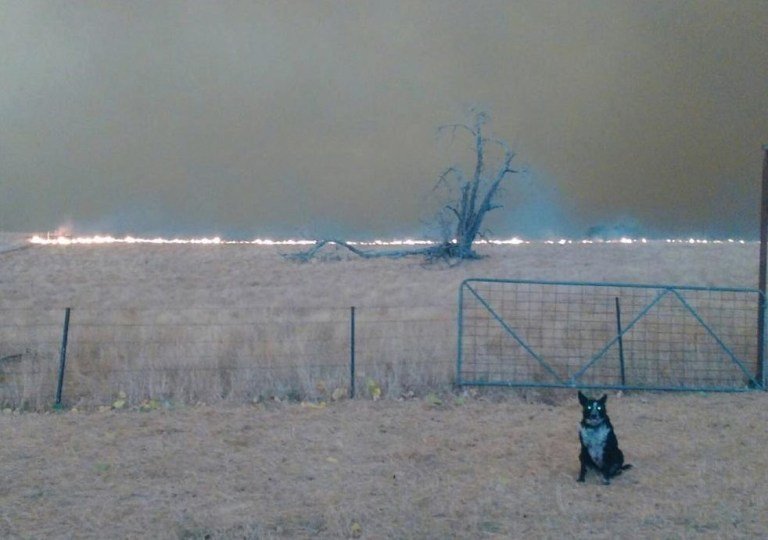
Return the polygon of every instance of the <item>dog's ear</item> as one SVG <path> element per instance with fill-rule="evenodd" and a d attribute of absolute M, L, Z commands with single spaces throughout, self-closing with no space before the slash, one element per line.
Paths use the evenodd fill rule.
<path fill-rule="evenodd" d="M 584 406 L 587 404 L 588 400 L 588 399 L 580 390 L 578 393 L 578 398 L 581 405 Z"/>
<path fill-rule="evenodd" d="M 598 401 L 601 405 L 605 405 L 605 404 L 607 400 L 607 394 L 604 394 Z"/>

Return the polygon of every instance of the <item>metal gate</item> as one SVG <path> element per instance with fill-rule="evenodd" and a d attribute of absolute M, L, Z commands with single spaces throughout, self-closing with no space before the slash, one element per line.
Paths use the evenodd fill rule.
<path fill-rule="evenodd" d="M 484 279 L 468 279 L 461 284 L 459 293 L 457 385 L 525 386 L 609 389 L 732 391 L 765 388 L 764 357 L 759 347 L 757 323 L 761 294 L 759 290 L 684 286 Z"/>

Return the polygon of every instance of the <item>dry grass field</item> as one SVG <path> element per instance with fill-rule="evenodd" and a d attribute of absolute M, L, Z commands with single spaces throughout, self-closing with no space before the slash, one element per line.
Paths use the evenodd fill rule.
<path fill-rule="evenodd" d="M 611 394 L 608 404 L 625 455 L 636 467 L 605 487 L 592 474 L 585 485 L 576 483 L 579 409 L 573 391 L 495 391 L 458 393 L 450 388 L 455 360 L 455 311 L 458 285 L 469 276 L 755 287 L 757 279 L 757 244 L 682 245 L 650 244 L 530 245 L 482 248 L 491 257 L 455 267 L 412 260 L 360 260 L 330 251 L 325 260 L 296 265 L 280 257 L 295 248 L 232 245 L 19 247 L 19 238 L 0 234 L 0 357 L 19 353 L 16 370 L 4 364 L 5 409 L 0 417 L 0 537 L 9 538 L 694 538 L 755 538 L 768 536 L 767 394 Z M 331 400 L 330 392 L 346 384 L 344 361 L 336 372 L 327 364 L 345 356 L 348 306 L 357 306 L 360 323 L 360 398 Z M 64 413 L 49 411 L 64 307 L 74 308 Z M 383 399 L 373 402 L 364 378 L 381 383 Z M 253 372 L 241 359 L 264 358 Z M 125 407 L 110 408 L 124 391 Z M 281 373 L 282 362 L 296 369 Z M 319 361 L 310 354 L 326 350 Z"/>
<path fill-rule="evenodd" d="M 343 401 L 321 408 L 292 404 L 228 407 L 199 406 L 172 410 L 0 415 L 0 474 L 0 535 L 4 538 L 183 538 L 194 539 L 291 538 L 590 538 L 764 538 L 768 533 L 768 452 L 768 397 L 764 393 L 703 395 L 639 394 L 608 398 L 609 410 L 627 458 L 635 467 L 604 487 L 593 473 L 584 485 L 574 481 L 578 471 L 576 427 L 581 413 L 572 391 L 542 395 L 515 392 L 502 398 L 442 396 L 442 400 Z"/>
<path fill-rule="evenodd" d="M 644 244 L 527 244 L 512 246 L 481 246 L 478 251 L 490 257 L 454 267 L 441 264 L 425 266 L 419 258 L 361 260 L 345 252 L 326 251 L 326 258 L 305 264 L 291 263 L 280 256 L 302 249 L 288 246 L 209 245 L 33 246 L 4 254 L 0 260 L 3 272 L 0 287 L 3 309 L 67 308 L 112 310 L 134 308 L 149 309 L 245 307 L 343 308 L 350 306 L 407 308 L 414 307 L 455 307 L 457 288 L 463 279 L 477 276 L 522 279 L 628 282 L 757 287 L 758 243 L 682 244 L 651 242 Z M 12 244 L 7 235 L 0 235 L 0 245 L 19 247 L 19 237 Z"/>

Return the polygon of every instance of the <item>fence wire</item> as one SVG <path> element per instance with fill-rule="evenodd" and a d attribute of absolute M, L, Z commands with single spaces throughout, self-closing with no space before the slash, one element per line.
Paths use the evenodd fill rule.
<path fill-rule="evenodd" d="M 346 394 L 351 386 L 350 308 L 276 308 L 215 309 L 124 309 L 100 310 L 72 308 L 63 389 L 63 405 L 110 405 L 123 392 L 131 402 L 149 399 L 178 401 L 188 403 L 226 401 L 239 402 L 270 398 L 325 399 Z M 452 383 L 455 352 L 455 317 L 452 306 L 429 306 L 413 308 L 357 308 L 355 354 L 357 392 L 363 396 L 377 388 L 383 396 L 394 396 L 423 387 Z M 0 310 L 0 406 L 42 408 L 53 404 L 56 389 L 64 310 Z"/>
<path fill-rule="evenodd" d="M 762 386 L 757 324 L 760 293 L 755 290 L 672 286 L 490 280 L 468 280 L 462 285 L 461 298 L 458 379 L 460 384 L 472 384 L 694 390 L 736 390 Z"/>

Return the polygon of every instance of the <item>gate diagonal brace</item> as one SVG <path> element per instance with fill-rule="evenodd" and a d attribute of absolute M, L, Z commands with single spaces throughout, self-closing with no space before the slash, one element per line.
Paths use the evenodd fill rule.
<path fill-rule="evenodd" d="M 464 284 L 473 295 L 485 308 L 510 336 L 531 356 L 551 375 L 554 377 L 557 382 L 562 385 L 566 384 L 547 362 L 538 355 L 503 319 L 477 291 L 468 284 Z"/>
<path fill-rule="evenodd" d="M 577 386 L 579 382 L 578 379 L 591 367 L 606 354 L 608 350 L 629 332 L 654 306 L 660 302 L 662 298 L 670 292 L 669 288 L 659 293 L 624 329 L 621 333 L 613 338 L 578 371 L 572 376 L 569 382 L 571 386 Z"/>
<path fill-rule="evenodd" d="M 657 304 L 666 296 L 670 294 L 677 298 L 681 304 L 698 322 L 716 342 L 719 346 L 730 358 L 733 363 L 737 365 L 752 385 L 759 386 L 756 380 L 746 368 L 743 363 L 685 299 L 678 291 L 673 288 L 666 288 L 657 295 L 631 322 L 623 331 L 612 339 L 577 372 L 571 378 L 569 382 L 572 386 L 577 386 L 579 382 L 578 379 L 591 367 L 607 353 L 610 348 L 631 331 L 634 326 Z"/>
<path fill-rule="evenodd" d="M 679 292 L 675 290 L 670 291 L 679 299 L 682 304 L 700 324 L 730 358 L 741 370 L 745 376 L 749 379 L 750 383 L 754 385 L 759 386 L 756 380 L 745 367 L 743 363 L 720 338 L 684 298 Z"/>

